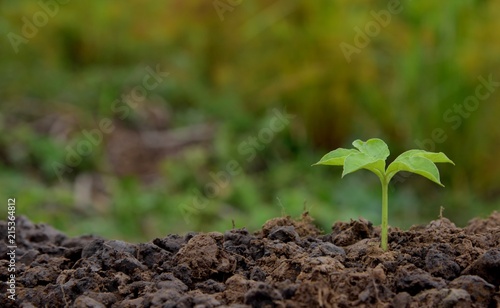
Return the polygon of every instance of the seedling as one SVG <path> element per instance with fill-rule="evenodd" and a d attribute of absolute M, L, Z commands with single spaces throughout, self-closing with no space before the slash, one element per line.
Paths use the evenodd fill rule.
<path fill-rule="evenodd" d="M 386 169 L 386 159 L 390 153 L 387 144 L 382 140 L 375 137 L 364 142 L 358 139 L 351 144 L 357 149 L 349 149 L 339 148 L 328 153 L 313 165 L 324 165 L 343 166 L 343 170 L 342 177 L 361 169 L 366 169 L 371 171 L 379 177 L 382 187 L 382 215 L 381 238 L 381 246 L 384 251 L 387 251 L 388 245 L 388 189 L 389 183 L 393 176 L 400 171 L 405 171 L 415 173 L 425 177 L 441 186 L 445 187 L 440 181 L 440 175 L 435 163 L 449 163 L 454 164 L 443 152 L 436 153 L 416 149 L 407 151 L 398 156 Z"/>

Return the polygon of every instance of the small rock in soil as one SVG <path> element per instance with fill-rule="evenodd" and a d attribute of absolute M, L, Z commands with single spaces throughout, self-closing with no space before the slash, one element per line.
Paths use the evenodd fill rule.
<path fill-rule="evenodd" d="M 402 268 L 398 271 L 398 278 L 396 282 L 396 286 L 398 291 L 403 291 L 407 292 L 412 295 L 415 295 L 424 290 L 429 289 L 440 289 L 446 286 L 444 281 L 440 278 L 433 277 L 428 273 L 411 265 L 406 267 Z"/>
<path fill-rule="evenodd" d="M 18 260 L 19 262 L 25 265 L 30 265 L 36 258 L 39 254 L 40 254 L 38 250 L 32 249 L 28 249 Z"/>
<path fill-rule="evenodd" d="M 160 274 L 157 278 L 159 280 L 156 284 L 157 289 L 172 289 L 176 290 L 180 292 L 184 292 L 188 290 L 188 286 L 174 276 L 173 274 L 169 273 L 162 273 L 164 274 Z"/>
<path fill-rule="evenodd" d="M 479 276 L 469 275 L 465 275 L 457 278 L 448 284 L 450 288 L 458 288 L 466 290 L 470 295 L 473 300 L 478 303 L 482 304 L 486 306 L 490 302 L 495 291 L 495 287 L 487 282 Z"/>
<path fill-rule="evenodd" d="M 312 257 L 323 256 L 335 257 L 342 261 L 346 258 L 346 254 L 344 249 L 333 244 L 328 242 L 324 242 L 319 244 L 312 250 L 311 255 Z"/>
<path fill-rule="evenodd" d="M 363 239 L 372 237 L 374 232 L 372 223 L 364 219 L 360 218 L 359 220 L 351 220 L 351 223 L 339 222 L 335 223 L 332 228 L 332 232 L 330 236 L 330 241 L 336 245 L 341 246 L 346 246 L 351 245 Z"/>
<path fill-rule="evenodd" d="M 186 245 L 183 246 L 174 257 L 174 262 L 180 264 L 184 264 L 191 269 L 191 276 L 195 279 L 199 280 L 206 279 L 219 272 L 224 273 L 231 273 L 234 269 L 236 260 L 235 258 L 218 247 L 215 237 L 208 234 L 199 234 L 191 238 Z"/>
<path fill-rule="evenodd" d="M 250 274 L 250 278 L 251 280 L 260 281 L 265 281 L 266 277 L 266 274 L 260 267 L 256 266 L 251 270 Z"/>
<path fill-rule="evenodd" d="M 440 302 L 438 307 L 470 307 L 472 304 L 471 298 L 468 292 L 462 289 L 450 289 L 448 295 Z"/>
<path fill-rule="evenodd" d="M 212 294 L 222 292 L 225 290 L 225 285 L 222 283 L 210 279 L 205 281 L 198 283 L 195 284 L 195 288 L 203 292 L 208 294 Z"/>
<path fill-rule="evenodd" d="M 425 258 L 425 262 L 426 270 L 434 276 L 443 278 L 449 280 L 453 279 L 459 275 L 460 271 L 460 267 L 450 256 L 443 253 L 436 249 L 430 249 L 427 254 Z"/>
<path fill-rule="evenodd" d="M 496 285 L 500 285 L 500 248 L 492 248 L 485 253 L 478 259 L 471 264 L 468 268 L 464 270 L 463 274 L 468 275 L 476 275 L 481 277 L 490 283 Z"/>
<path fill-rule="evenodd" d="M 178 251 L 185 242 L 184 238 L 178 235 L 169 235 L 166 237 L 161 239 L 157 238 L 153 240 L 153 244 L 154 244 L 163 249 L 171 253 L 177 253 Z"/>
<path fill-rule="evenodd" d="M 396 308 L 405 308 L 410 307 L 410 303 L 412 302 L 412 297 L 409 293 L 405 292 L 401 292 L 397 294 L 396 295 L 392 301 L 392 305 Z"/>
<path fill-rule="evenodd" d="M 106 306 L 104 304 L 100 303 L 96 300 L 88 296 L 80 295 L 74 302 L 74 307 L 83 308 L 91 307 L 94 308 L 105 308 Z"/>
<path fill-rule="evenodd" d="M 268 237 L 269 239 L 274 240 L 278 240 L 282 242 L 295 242 L 299 240 L 299 236 L 294 227 L 292 226 L 283 226 L 281 227 L 277 227 L 273 228 Z"/>
<path fill-rule="evenodd" d="M 266 283 L 258 283 L 248 291 L 246 293 L 244 297 L 244 303 L 253 307 L 264 307 L 268 305 L 274 306 L 274 301 L 281 300 L 282 298 L 281 294 Z"/>
<path fill-rule="evenodd" d="M 192 271 L 190 267 L 188 265 L 184 264 L 179 264 L 173 268 L 173 274 L 186 285 L 191 285 L 192 283 L 192 278 L 191 280 L 192 275 Z"/>

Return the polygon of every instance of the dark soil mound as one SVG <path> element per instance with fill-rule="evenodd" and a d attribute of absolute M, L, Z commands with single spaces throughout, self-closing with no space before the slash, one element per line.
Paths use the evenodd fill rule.
<path fill-rule="evenodd" d="M 299 222 L 286 217 L 270 220 L 254 235 L 243 229 L 230 230 L 223 233 L 190 233 L 185 236 L 171 235 L 146 243 L 134 244 L 88 236 L 69 238 L 47 225 L 37 225 L 22 217 L 17 218 L 16 301 L 8 299 L 9 262 L 5 221 L 0 222 L 0 235 L 3 242 L 0 249 L 1 307 L 221 307 L 490 307 L 500 307 L 500 213 L 494 212 L 488 219 L 473 219 L 466 228 L 458 228 L 446 218 L 433 221 L 426 226 L 414 227 L 407 231 L 392 229 L 389 236 L 390 251 L 384 253 L 379 247 L 379 229 L 364 219 L 335 223 L 331 234 L 323 235 L 311 224 L 311 219 L 305 214 Z"/>

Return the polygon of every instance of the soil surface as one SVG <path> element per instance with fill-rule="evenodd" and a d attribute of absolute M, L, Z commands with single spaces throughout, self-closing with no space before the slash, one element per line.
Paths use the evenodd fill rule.
<path fill-rule="evenodd" d="M 7 222 L 0 221 L 0 268 L 1 290 L 0 307 L 242 307 L 500 307 L 500 212 L 494 212 L 486 219 L 474 219 L 464 228 L 458 228 L 446 218 L 435 220 L 424 226 L 414 226 L 407 231 L 391 228 L 389 236 L 389 252 L 382 251 L 379 246 L 380 229 L 364 219 L 348 222 L 338 222 L 333 225 L 331 234 L 322 234 L 312 223 L 307 213 L 298 221 L 286 217 L 271 219 L 257 232 L 253 234 L 244 229 L 235 229 L 220 233 L 189 233 L 185 236 L 171 235 L 145 243 L 135 244 L 89 236 L 70 238 L 49 226 L 42 224 L 34 224 L 24 217 L 18 217 L 16 225 L 17 235 L 15 301 L 8 299 L 9 260 L 7 244 Z"/>

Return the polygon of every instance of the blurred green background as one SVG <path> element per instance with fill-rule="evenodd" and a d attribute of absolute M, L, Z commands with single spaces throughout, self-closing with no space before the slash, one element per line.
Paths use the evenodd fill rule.
<path fill-rule="evenodd" d="M 380 224 L 380 185 L 377 178 L 366 170 L 340 179 L 342 168 L 310 166 L 324 154 L 337 147 L 351 147 L 352 140 L 378 137 L 386 140 L 392 152 L 389 161 L 410 147 L 445 152 L 457 165 L 439 165 L 444 189 L 419 176 L 399 177 L 390 190 L 390 225 L 405 228 L 438 217 L 440 205 L 445 207 L 444 215 L 459 225 L 500 208 L 500 124 L 499 86 L 500 78 L 500 2 L 492 0 L 434 1 L 309 1 L 277 0 L 240 1 L 234 0 L 196 1 L 0 1 L 2 43 L 0 53 L 0 190 L 5 205 L 0 210 L 1 217 L 7 217 L 7 197 L 17 198 L 17 215 L 25 215 L 37 222 L 47 222 L 71 235 L 91 233 L 139 242 L 175 232 L 224 230 L 236 226 L 256 230 L 268 219 L 284 214 L 299 216 L 305 208 L 327 233 L 333 222 L 361 216 Z M 279 118 L 279 113 L 294 115 L 289 118 Z M 135 93 L 136 100 L 122 98 Z"/>

